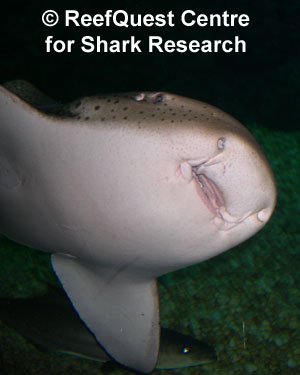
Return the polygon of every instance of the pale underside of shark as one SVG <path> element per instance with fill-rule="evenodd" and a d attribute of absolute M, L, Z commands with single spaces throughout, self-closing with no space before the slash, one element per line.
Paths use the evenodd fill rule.
<path fill-rule="evenodd" d="M 155 366 L 159 349 L 159 307 L 156 282 L 158 276 L 205 260 L 235 246 L 253 235 L 265 225 L 273 211 L 276 199 L 276 190 L 273 174 L 267 161 L 257 142 L 244 126 L 221 110 L 199 101 L 163 92 L 153 93 L 149 92 L 87 97 L 61 107 L 25 82 L 16 81 L 0 87 L 0 231 L 15 241 L 51 253 L 53 267 L 69 297 L 80 316 L 110 356 L 122 364 L 142 372 L 150 372 Z"/>

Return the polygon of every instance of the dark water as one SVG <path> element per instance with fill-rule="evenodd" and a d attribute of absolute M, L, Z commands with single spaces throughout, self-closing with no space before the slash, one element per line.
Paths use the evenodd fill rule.
<path fill-rule="evenodd" d="M 45 1 L 41 6 L 30 2 L 21 8 L 12 3 L 2 24 L 0 59 L 0 82 L 18 78 L 26 79 L 58 100 L 67 101 L 83 95 L 136 90 L 164 90 L 206 101 L 219 107 L 236 117 L 252 131 L 262 146 L 274 170 L 278 189 L 278 202 L 273 217 L 263 230 L 245 243 L 226 253 L 206 262 L 162 277 L 159 281 L 161 301 L 161 318 L 163 325 L 206 340 L 216 348 L 219 360 L 216 364 L 182 370 L 162 371 L 162 373 L 224 375 L 239 374 L 282 374 L 295 375 L 300 373 L 300 286 L 299 195 L 300 135 L 299 100 L 300 96 L 299 53 L 299 33 L 300 9 L 296 1 L 287 2 L 265 1 L 206 1 L 165 2 L 160 4 L 131 1 L 100 2 L 86 1 L 84 8 L 81 1 Z M 54 9 L 59 13 L 66 9 L 75 9 L 90 13 L 103 13 L 107 9 L 125 9 L 134 13 L 166 13 L 172 9 L 177 16 L 185 9 L 192 9 L 197 13 L 221 13 L 225 10 L 235 13 L 247 13 L 250 17 L 250 26 L 243 28 L 205 28 L 177 26 L 173 28 L 82 28 L 57 26 L 53 28 L 42 26 L 41 15 L 47 9 Z M 57 39 L 74 39 L 79 42 L 83 35 L 100 35 L 105 39 L 124 39 L 132 35 L 144 40 L 150 35 L 159 35 L 166 39 L 229 39 L 236 35 L 247 41 L 247 54 L 160 53 L 110 54 L 97 53 L 85 54 L 75 48 L 73 53 L 49 54 L 44 52 L 44 40 L 48 34 Z M 39 352 L 14 332 L 1 324 L 0 329 L 1 358 L 0 363 L 1 374 L 102 374 L 99 365 L 61 355 L 46 355 Z M 47 283 L 56 283 L 47 255 L 15 244 L 5 239 L 0 240 L 0 293 L 6 296 L 31 296 L 45 291 Z"/>

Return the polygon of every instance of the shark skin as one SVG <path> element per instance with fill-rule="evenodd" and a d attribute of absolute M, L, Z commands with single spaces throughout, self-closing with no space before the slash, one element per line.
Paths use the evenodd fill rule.
<path fill-rule="evenodd" d="M 46 97 L 36 102 L 31 99 L 40 93 L 24 82 L 16 81 L 0 87 L 0 231 L 17 242 L 52 254 L 52 265 L 64 289 L 81 318 L 110 356 L 123 365 L 141 372 L 150 372 L 155 366 L 159 350 L 159 306 L 156 282 L 158 276 L 211 258 L 239 244 L 255 234 L 267 223 L 274 209 L 276 200 L 276 186 L 271 168 L 258 143 L 243 125 L 226 113 L 206 103 L 164 92 L 143 92 L 87 97 L 56 108 Z"/>

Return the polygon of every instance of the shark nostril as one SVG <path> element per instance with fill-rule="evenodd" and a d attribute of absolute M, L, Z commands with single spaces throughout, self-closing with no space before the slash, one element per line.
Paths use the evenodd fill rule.
<path fill-rule="evenodd" d="M 223 150 L 225 146 L 225 139 L 226 138 L 222 137 L 218 139 L 217 146 L 219 150 Z"/>

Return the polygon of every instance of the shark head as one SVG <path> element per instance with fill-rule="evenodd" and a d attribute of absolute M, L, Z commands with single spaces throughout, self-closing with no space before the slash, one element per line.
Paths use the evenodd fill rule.
<path fill-rule="evenodd" d="M 249 131 L 234 119 L 210 106 L 204 105 L 207 111 L 209 107 L 209 113 L 204 126 L 199 126 L 192 136 L 182 135 L 182 139 L 190 144 L 189 153 L 181 157 L 177 173 L 183 180 L 193 202 L 189 209 L 196 212 L 198 217 L 204 217 L 198 212 L 205 207 L 207 216 L 203 228 L 205 233 L 203 238 L 210 243 L 207 255 L 211 258 L 212 248 L 211 243 L 215 244 L 216 252 L 223 251 L 227 243 L 229 249 L 250 237 L 263 227 L 271 216 L 275 206 L 276 198 L 276 187 L 272 171 L 260 147 Z"/>
<path fill-rule="evenodd" d="M 155 367 L 159 346 L 159 311 L 155 278 L 163 274 L 208 259 L 244 241 L 262 228 L 271 216 L 276 200 L 276 189 L 271 169 L 259 145 L 244 126 L 221 110 L 202 102 L 167 93 L 142 92 L 82 98 L 64 106 L 59 105 L 26 84 L 14 81 L 0 89 L 0 203 L 3 213 L 0 220 L 0 230 L 9 237 L 26 245 L 52 253 L 52 263 L 55 271 L 79 315 L 109 355 L 124 365 L 143 372 L 149 372 Z"/>

